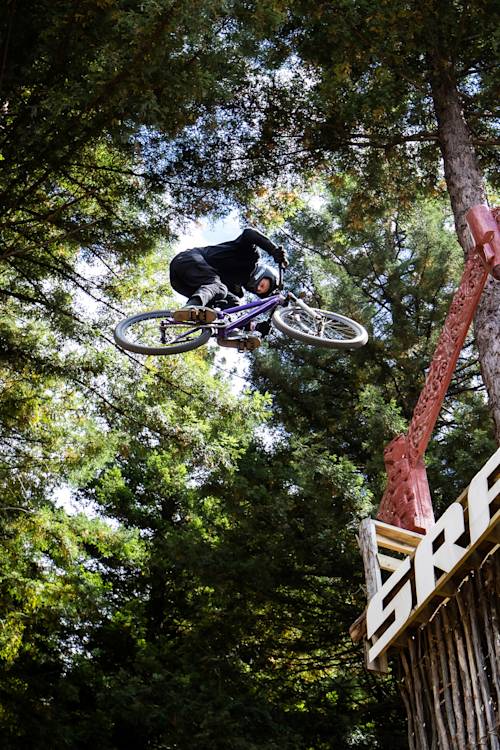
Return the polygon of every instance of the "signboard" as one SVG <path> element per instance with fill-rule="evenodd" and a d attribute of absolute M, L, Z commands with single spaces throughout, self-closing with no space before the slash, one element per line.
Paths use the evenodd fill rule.
<path fill-rule="evenodd" d="M 389 647 L 436 594 L 457 571 L 483 540 L 490 536 L 500 517 L 500 448 L 475 476 L 470 484 L 463 503 L 455 502 L 450 506 L 418 544 L 414 556 L 405 558 L 369 601 L 366 614 L 367 636 L 370 646 L 368 653 L 368 661 L 373 661 Z"/>

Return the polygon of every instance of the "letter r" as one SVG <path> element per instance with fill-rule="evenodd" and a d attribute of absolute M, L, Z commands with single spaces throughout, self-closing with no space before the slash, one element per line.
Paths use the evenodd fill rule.
<path fill-rule="evenodd" d="M 435 589 L 436 583 L 435 566 L 445 572 L 451 571 L 463 556 L 467 549 L 455 543 L 465 531 L 464 513 L 461 505 L 456 502 L 451 505 L 428 532 L 417 547 L 414 559 L 417 601 L 417 606 L 421 605 Z M 436 550 L 434 544 L 442 534 L 443 538 L 441 543 Z"/>

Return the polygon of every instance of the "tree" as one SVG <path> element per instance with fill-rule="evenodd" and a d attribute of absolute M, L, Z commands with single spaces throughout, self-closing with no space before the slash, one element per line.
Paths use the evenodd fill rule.
<path fill-rule="evenodd" d="M 98 358 L 85 359 L 80 352 L 60 353 L 58 360 L 43 336 L 32 356 L 40 359 L 44 342 L 52 356 L 44 364 L 45 379 L 25 368 L 27 400 L 17 394 L 29 420 L 23 425 L 22 460 L 16 467 L 11 456 L 3 456 L 12 473 L 4 476 L 1 513 L 3 534 L 1 619 L 5 623 L 0 644 L 0 669 L 2 676 L 0 735 L 5 748 L 125 747 L 136 737 L 138 747 L 149 747 L 163 735 L 190 743 L 188 728 L 193 712 L 200 714 L 200 740 L 221 735 L 215 706 L 211 719 L 215 727 L 204 727 L 201 706 L 212 690 L 222 718 L 222 703 L 213 674 L 210 688 L 182 690 L 184 677 L 201 686 L 211 673 L 213 662 L 195 668 L 204 651 L 203 632 L 192 640 L 188 624 L 208 617 L 205 584 L 196 571 L 203 568 L 207 544 L 195 487 L 215 471 L 231 472 L 250 439 L 254 424 L 261 421 L 266 401 L 259 395 L 235 398 L 225 383 L 211 376 L 211 359 L 201 352 L 148 366 L 100 344 Z M 80 508 L 91 508 L 95 519 L 88 519 L 82 512 L 73 517 L 54 507 L 53 486 L 64 479 L 86 488 Z M 232 691 L 244 694 L 245 686 L 235 673 Z M 134 294 L 141 295 L 140 285 L 131 284 Z M 175 730 L 177 712 L 181 726 Z"/>
<path fill-rule="evenodd" d="M 341 309 L 366 324 L 372 335 L 366 347 L 347 356 L 340 352 L 325 352 L 279 341 L 272 350 L 260 351 L 255 356 L 254 376 L 257 387 L 266 388 L 274 395 L 275 429 L 292 444 L 299 439 L 305 461 L 309 461 L 316 480 L 317 494 L 321 493 L 323 473 L 327 472 L 335 455 L 359 470 L 368 502 L 374 498 L 374 513 L 386 481 L 381 448 L 405 428 L 419 390 L 459 273 L 460 249 L 450 233 L 449 218 L 442 205 L 426 202 L 409 214 L 394 212 L 391 221 L 366 221 L 358 231 L 351 228 L 346 197 L 326 194 L 322 214 L 304 209 L 280 228 L 280 237 L 288 236 L 302 262 L 297 279 L 312 290 L 318 307 Z M 487 409 L 479 374 L 477 357 L 471 337 L 463 351 L 449 391 L 427 457 L 431 492 L 438 515 L 456 498 L 495 448 L 493 432 L 485 420 Z M 350 505 L 349 493 L 333 493 L 332 512 L 347 526 L 348 522 L 342 515 Z M 335 562 L 341 535 L 337 531 L 330 555 Z M 346 485 L 356 487 L 353 476 Z M 353 544 L 348 534 L 343 543 Z M 336 580 L 337 593 L 343 584 Z M 334 249 L 336 262 L 330 260 Z M 306 504 L 314 503 L 314 494 Z"/>
<path fill-rule="evenodd" d="M 382 4 L 361 0 L 316 4 L 314 9 L 300 1 L 287 3 L 284 20 L 268 33 L 272 38 L 261 50 L 261 66 L 254 90 L 239 99 L 240 122 L 247 123 L 244 113 L 252 106 L 253 126 L 235 125 L 233 131 L 246 146 L 245 160 L 237 162 L 246 185 L 239 191 L 244 203 L 248 198 L 248 184 L 252 188 L 267 175 L 272 186 L 280 174 L 282 181 L 319 169 L 337 183 L 346 172 L 356 179 L 357 189 L 352 195 L 351 218 L 354 226 L 359 226 L 368 214 L 382 215 L 394 197 L 407 207 L 419 194 L 435 195 L 442 191 L 442 171 L 450 199 L 458 238 L 466 255 L 470 247 L 464 214 L 473 205 L 487 201 L 483 172 L 494 189 L 497 183 L 498 124 L 495 115 L 495 64 L 498 41 L 497 9 L 492 2 L 470 4 L 461 2 L 387 2 Z M 500 397 L 496 366 L 498 356 L 500 283 L 489 279 L 478 311 L 475 324 L 483 377 L 487 386 L 491 412 L 500 442 Z M 234 165 L 221 149 L 216 169 L 226 169 L 227 180 L 237 182 Z"/>
<path fill-rule="evenodd" d="M 495 8 L 489 3 L 475 4 L 431 1 L 421 4 L 347 2 L 333 8 L 328 5 L 320 6 L 314 14 L 302 13 L 300 3 L 291 10 L 297 12 L 292 45 L 319 77 L 318 85 L 313 87 L 319 126 L 312 131 L 316 148 L 353 154 L 349 139 L 362 148 L 367 157 L 369 177 L 377 179 L 381 170 L 373 162 L 381 158 L 386 177 L 403 170 L 405 181 L 417 168 L 426 176 L 436 168 L 436 145 L 440 149 L 447 188 L 453 212 L 458 239 L 466 256 L 470 248 L 465 215 L 469 208 L 487 200 L 480 164 L 494 179 L 495 149 L 499 144 L 494 115 L 494 71 L 498 40 Z M 490 277 L 476 315 L 475 326 L 483 377 L 487 386 L 497 439 L 500 443 L 500 396 L 497 373 L 499 326 L 500 285 Z"/>
<path fill-rule="evenodd" d="M 2 52 L 0 95 L 3 122 L 0 137 L 0 192 L 2 196 L 1 224 L 5 243 L 1 256 L 6 259 L 36 252 L 48 242 L 69 242 L 89 247 L 99 254 L 132 252 L 132 242 L 144 237 L 144 222 L 129 224 L 122 204 L 140 206 L 148 217 L 148 235 L 169 233 L 169 222 L 179 215 L 174 203 L 183 205 L 184 214 L 204 211 L 203 188 L 199 191 L 183 171 L 183 162 L 196 157 L 174 141 L 181 134 L 203 126 L 203 122 L 230 103 L 234 90 L 244 86 L 248 73 L 245 57 L 254 52 L 270 11 L 266 7 L 248 14 L 236 3 L 147 1 L 138 3 L 90 0 L 77 7 L 67 0 L 31 3 L 20 0 L 7 3 L 0 21 Z M 121 248 L 112 235 L 113 230 L 123 227 Z M 244 26 L 255 15 L 251 34 Z M 171 169 L 161 180 L 164 163 Z M 168 190 L 169 202 L 161 198 Z"/>
<path fill-rule="evenodd" d="M 270 403 L 258 390 L 236 397 L 213 372 L 210 349 L 138 364 L 101 343 L 93 357 L 67 351 L 57 359 L 42 326 L 38 349 L 28 337 L 24 358 L 52 355 L 44 364 L 48 388 L 34 391 L 35 374 L 27 376 L 35 395 L 45 397 L 37 406 L 43 424 L 26 427 L 26 437 L 73 439 L 73 450 L 60 455 L 61 443 L 54 443 L 52 464 L 44 453 L 30 475 L 28 454 L 17 481 L 33 479 L 21 510 L 5 510 L 3 528 L 8 540 L 1 560 L 6 571 L 1 617 L 9 626 L 4 630 L 0 734 L 6 749 L 102 746 L 103 750 L 171 744 L 182 747 L 263 749 L 315 747 L 405 747 L 404 729 L 394 689 L 397 675 L 381 684 L 367 677 L 359 654 L 348 639 L 348 628 L 363 606 L 362 574 L 355 536 L 358 520 L 369 512 L 384 482 L 380 448 L 405 423 L 433 341 L 428 332 L 443 318 L 459 266 L 458 248 L 450 256 L 446 214 L 439 205 L 425 204 L 411 216 L 395 213 L 392 222 L 377 219 L 355 232 L 350 225 L 349 197 L 325 193 L 323 212 L 297 211 L 280 230 L 295 238 L 297 252 L 290 275 L 311 289 L 319 306 L 337 306 L 373 327 L 369 347 L 351 354 L 317 350 L 283 338 L 254 358 L 254 384 L 273 393 L 273 419 L 257 434 Z M 476 388 L 477 364 L 467 348 L 438 430 L 439 446 L 432 455 L 431 472 L 452 450 L 459 460 L 432 484 L 439 503 L 460 489 L 470 465 L 470 445 L 481 459 L 492 445 L 484 429 L 484 404 Z M 155 276 L 163 258 L 161 251 L 121 277 L 114 293 L 128 309 L 144 305 L 144 291 L 150 287 L 148 302 L 155 308 L 164 293 L 153 291 L 147 271 Z M 73 475 L 81 502 L 102 517 L 90 520 L 52 509 L 51 487 L 56 479 Z M 12 480 L 9 504 L 19 500 L 19 487 Z M 468 424 L 466 452 L 462 424 Z"/>
<path fill-rule="evenodd" d="M 409 418 L 460 263 L 440 208 L 428 205 L 413 214 L 392 210 L 392 191 L 404 209 L 420 189 L 437 188 L 437 133 L 430 132 L 430 71 L 447 67 L 430 53 L 462 49 L 458 34 L 429 43 L 433 11 L 441 31 L 464 10 L 460 4 L 373 7 L 356 2 L 305 8 L 304 4 L 95 0 L 6 4 L 1 22 L 1 129 L 2 253 L 0 348 L 2 455 L 0 460 L 2 551 L 0 737 L 5 748 L 101 748 L 173 746 L 264 748 L 404 746 L 392 682 L 371 683 L 346 633 L 364 600 L 354 527 L 383 487 L 381 447 Z M 295 193 L 282 191 L 290 221 L 285 229 L 296 241 L 296 278 L 305 279 L 320 306 L 339 308 L 373 325 L 369 348 L 351 355 L 320 352 L 288 341 L 257 355 L 253 383 L 273 391 L 274 417 L 260 441 L 256 435 L 270 401 L 256 391 L 236 398 L 213 373 L 210 349 L 154 363 L 116 352 L 110 341 L 111 325 L 127 310 L 166 305 L 167 244 L 176 220 L 237 199 L 247 203 L 252 190 L 278 171 L 286 183 L 320 167 L 333 188 L 323 216 L 298 211 Z M 429 472 L 438 505 L 459 493 L 471 468 L 470 451 L 480 459 L 492 449 L 473 346 L 466 347 L 438 427 Z M 476 128 L 483 168 L 490 169 L 488 110 L 493 76 L 486 63 L 495 41 L 482 32 L 453 57 L 469 126 Z M 56 506 L 55 488 L 68 481 L 96 518 L 72 517 Z M 375 220 L 365 221 L 363 194 L 373 203 Z M 487 6 L 473 9 L 476 25 L 486 24 Z"/>
<path fill-rule="evenodd" d="M 381 497 L 386 481 L 381 448 L 408 425 L 460 274 L 462 254 L 450 228 L 450 216 L 443 201 L 419 201 L 413 210 L 403 211 L 396 207 L 391 214 L 378 219 L 367 218 L 359 228 L 352 227 L 351 198 L 345 187 L 340 190 L 323 189 L 321 210 L 303 207 L 277 228 L 277 237 L 293 248 L 294 277 L 318 307 L 340 310 L 365 324 L 371 334 L 367 346 L 346 356 L 282 342 L 274 354 L 256 353 L 258 384 L 274 392 L 286 429 L 307 434 L 310 429 L 331 444 L 330 452 L 348 457 L 358 466 L 367 468 L 373 497 Z M 435 438 L 428 451 L 430 481 L 438 512 L 463 490 L 475 468 L 494 451 L 493 435 L 483 422 L 487 407 L 474 338 L 469 334 L 435 429 Z M 291 394 L 301 392 L 300 412 Z M 474 461 L 467 459 L 467 448 L 476 451 Z M 281 396 L 286 403 L 286 411 L 281 413 Z M 329 382 L 332 390 L 324 391 Z M 285 359 L 280 353 L 285 348 Z"/>

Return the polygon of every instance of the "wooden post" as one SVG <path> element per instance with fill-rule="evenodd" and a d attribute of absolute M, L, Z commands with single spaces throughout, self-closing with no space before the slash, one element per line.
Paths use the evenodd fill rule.
<path fill-rule="evenodd" d="M 360 524 L 358 542 L 361 551 L 364 567 L 368 603 L 382 585 L 382 581 L 380 565 L 378 559 L 378 549 L 375 526 L 374 522 L 369 518 L 363 520 Z M 366 668 L 371 671 L 382 673 L 388 673 L 388 660 L 385 654 L 381 656 L 373 661 L 369 661 L 368 656 L 368 645 L 365 639 L 364 644 Z"/>

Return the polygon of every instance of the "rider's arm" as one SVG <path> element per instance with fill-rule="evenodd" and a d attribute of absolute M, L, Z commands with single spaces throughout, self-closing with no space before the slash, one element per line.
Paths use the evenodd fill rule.
<path fill-rule="evenodd" d="M 240 239 L 246 244 L 255 245 L 267 252 L 276 262 L 281 263 L 287 262 L 286 252 L 281 247 L 276 245 L 264 235 L 257 230 L 250 227 L 248 227 L 243 232 Z"/>

